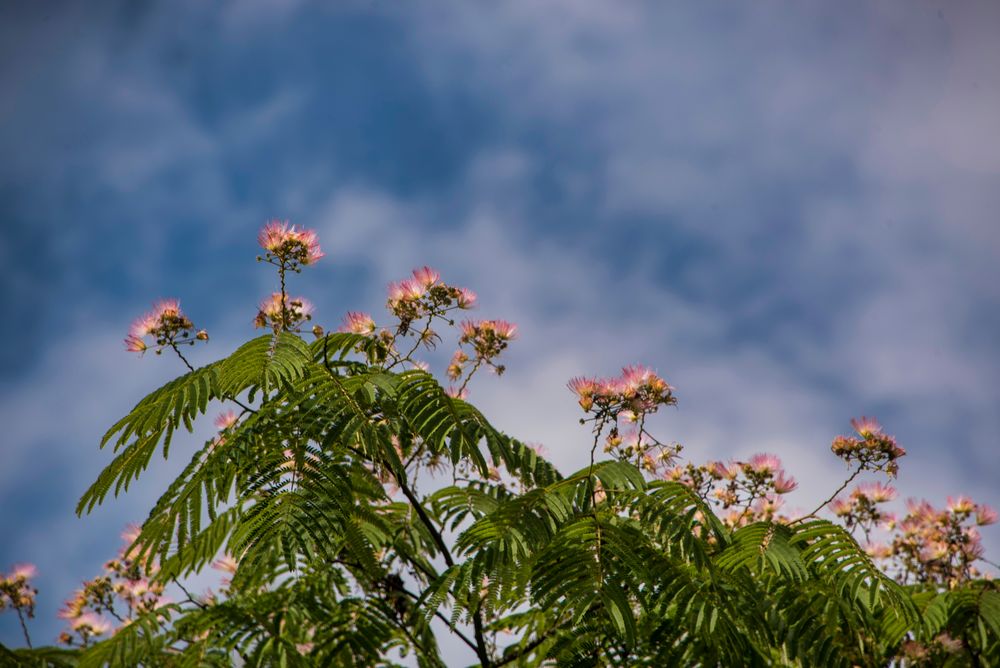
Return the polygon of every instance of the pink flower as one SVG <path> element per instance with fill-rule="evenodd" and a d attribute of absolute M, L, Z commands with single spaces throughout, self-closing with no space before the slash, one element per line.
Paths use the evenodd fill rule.
<path fill-rule="evenodd" d="M 258 242 L 268 253 L 276 257 L 281 261 L 292 261 L 304 265 L 312 264 L 326 255 L 321 251 L 316 233 L 312 230 L 304 229 L 298 229 L 293 225 L 289 226 L 288 221 L 275 220 L 267 222 L 258 235 Z"/>
<path fill-rule="evenodd" d="M 976 506 L 972 500 L 965 496 L 960 496 L 955 498 L 948 496 L 946 506 L 949 511 L 954 514 L 969 514 L 975 511 Z"/>
<path fill-rule="evenodd" d="M 126 545 L 131 545 L 137 540 L 141 532 L 141 526 L 134 523 L 128 524 L 120 535 L 121 538 Z"/>
<path fill-rule="evenodd" d="M 592 396 L 597 389 L 597 383 L 595 379 L 587 377 L 574 377 L 567 383 L 567 387 L 581 398 Z"/>
<path fill-rule="evenodd" d="M 709 464 L 709 470 L 712 475 L 720 479 L 733 480 L 737 477 L 740 471 L 739 465 L 735 463 L 726 464 L 721 461 L 714 461 Z"/>
<path fill-rule="evenodd" d="M 984 526 L 996 523 L 998 519 L 998 512 L 986 504 L 978 504 L 976 511 L 976 523 L 980 526 Z"/>
<path fill-rule="evenodd" d="M 268 323 L 281 323 L 287 314 L 289 323 L 285 323 L 286 328 L 293 326 L 304 320 L 310 319 L 314 309 L 312 303 L 303 297 L 286 297 L 285 308 L 282 310 L 282 296 L 280 292 L 275 292 L 260 303 L 258 316 L 255 320 L 255 327 L 263 327 Z"/>
<path fill-rule="evenodd" d="M 149 348 L 143 337 L 150 336 L 155 337 L 160 345 L 173 340 L 174 336 L 182 332 L 187 336 L 187 330 L 193 330 L 195 325 L 182 313 L 178 299 L 162 299 L 154 304 L 152 310 L 138 317 L 131 325 L 124 341 L 127 351 L 141 353 L 145 352 Z M 207 340 L 206 333 L 203 340 Z"/>
<path fill-rule="evenodd" d="M 146 343 L 142 339 L 130 334 L 129 334 L 124 341 L 127 352 L 136 352 L 141 354 L 146 351 L 147 347 Z"/>
<path fill-rule="evenodd" d="M 86 629 L 89 634 L 97 636 L 102 635 L 111 630 L 112 626 L 108 621 L 91 612 L 87 612 L 78 616 L 72 621 L 71 626 L 74 630 L 78 631 Z"/>
<path fill-rule="evenodd" d="M 37 569 L 35 565 L 30 563 L 22 563 L 14 565 L 10 574 L 8 577 L 15 580 L 22 579 L 26 581 L 34 577 L 37 573 Z"/>
<path fill-rule="evenodd" d="M 897 497 L 897 490 L 891 486 L 878 482 L 872 483 L 863 483 L 858 485 L 852 493 L 852 496 L 866 498 L 875 503 L 882 503 L 891 501 Z"/>
<path fill-rule="evenodd" d="M 779 470 L 775 476 L 773 482 L 774 491 L 778 494 L 785 494 L 792 491 L 798 487 L 798 483 L 793 477 L 785 475 L 784 471 Z"/>
<path fill-rule="evenodd" d="M 868 544 L 865 548 L 866 553 L 871 557 L 877 559 L 888 559 L 892 554 L 892 549 L 883 543 L 873 542 Z"/>
<path fill-rule="evenodd" d="M 219 414 L 214 421 L 215 426 L 221 431 L 223 431 L 235 424 L 238 418 L 237 414 L 233 411 L 229 410 Z"/>
<path fill-rule="evenodd" d="M 458 306 L 463 309 L 470 309 L 475 306 L 477 299 L 476 293 L 467 288 L 460 288 L 457 299 Z"/>
<path fill-rule="evenodd" d="M 505 320 L 494 320 L 492 321 L 485 321 L 481 324 L 484 326 L 489 324 L 499 339 L 503 340 L 510 340 L 516 338 L 517 334 L 517 327 L 516 325 Z"/>
<path fill-rule="evenodd" d="M 851 424 L 855 431 L 865 439 L 882 434 L 882 428 L 875 418 L 870 418 L 863 415 L 860 419 L 851 419 Z"/>
<path fill-rule="evenodd" d="M 368 313 L 351 311 L 346 314 L 340 331 L 358 334 L 369 335 L 375 331 L 376 325 L 373 319 Z"/>
<path fill-rule="evenodd" d="M 426 289 L 428 289 L 437 283 L 440 279 L 440 274 L 435 270 L 427 266 L 422 266 L 424 267 L 412 270 L 413 280 Z"/>
<path fill-rule="evenodd" d="M 781 461 L 777 456 L 769 453 L 760 453 L 751 457 L 747 464 L 751 470 L 759 474 L 774 474 L 781 470 Z"/>
<path fill-rule="evenodd" d="M 428 363 L 424 361 L 418 360 L 411 360 L 410 363 L 413 368 L 421 371 L 428 372 L 430 367 Z"/>
<path fill-rule="evenodd" d="M 236 572 L 238 565 L 236 560 L 232 557 L 228 555 L 225 555 L 211 564 L 212 568 L 232 574 Z"/>
<path fill-rule="evenodd" d="M 838 498 L 832 501 L 829 505 L 830 510 L 839 517 L 848 515 L 853 511 L 854 503 L 852 499 Z"/>

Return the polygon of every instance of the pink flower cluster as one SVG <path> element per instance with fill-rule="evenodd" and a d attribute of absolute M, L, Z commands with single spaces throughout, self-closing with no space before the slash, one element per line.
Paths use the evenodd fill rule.
<path fill-rule="evenodd" d="M 36 567 L 32 564 L 15 564 L 8 574 L 0 573 L 0 612 L 9 607 L 30 618 L 34 616 L 34 610 L 37 591 L 31 584 L 31 580 L 36 574 Z"/>
<path fill-rule="evenodd" d="M 441 315 L 447 311 L 455 309 L 469 309 L 474 307 L 477 299 L 476 294 L 469 289 L 451 286 L 441 282 L 439 272 L 426 266 L 412 270 L 411 277 L 391 283 L 388 288 L 387 308 L 399 321 L 398 332 L 405 334 L 414 322 L 428 316 Z"/>
<path fill-rule="evenodd" d="M 103 574 L 85 582 L 64 605 L 59 614 L 70 626 L 60 634 L 59 639 L 63 644 L 86 646 L 94 639 L 114 631 L 115 626 L 111 619 L 123 620 L 126 624 L 137 615 L 154 609 L 170 601 L 163 596 L 163 585 L 149 578 L 159 570 L 155 563 L 148 569 L 138 559 L 137 549 L 132 546 L 139 534 L 139 528 L 132 524 L 121 534 L 124 542 L 117 558 L 108 561 L 105 565 Z"/>
<path fill-rule="evenodd" d="M 980 573 L 974 564 L 984 555 L 979 528 L 997 522 L 997 512 L 986 505 L 976 504 L 966 497 L 949 498 L 944 510 L 938 510 L 926 501 L 907 500 L 907 514 L 900 521 L 888 524 L 895 532 L 889 548 L 891 557 L 900 569 L 903 580 L 945 585 L 953 587 L 968 579 L 977 577 Z"/>
<path fill-rule="evenodd" d="M 852 419 L 851 424 L 858 436 L 839 436 L 834 439 L 831 445 L 832 452 L 849 463 L 858 463 L 862 470 L 883 471 L 894 477 L 898 471 L 897 459 L 905 455 L 906 451 L 898 445 L 893 437 L 885 434 L 877 421 L 873 418 L 863 417 L 859 419 Z"/>
<path fill-rule="evenodd" d="M 191 321 L 181 310 L 179 301 L 175 299 L 164 299 L 155 303 L 152 310 L 142 315 L 134 321 L 125 340 L 126 349 L 130 352 L 144 353 L 148 348 L 146 337 L 152 337 L 157 347 L 157 354 L 165 346 L 192 343 L 196 340 L 207 341 L 209 336 L 205 330 L 200 330 L 190 339 L 194 326 Z"/>
<path fill-rule="evenodd" d="M 301 297 L 291 297 L 283 296 L 281 292 L 275 292 L 260 303 L 257 315 L 254 320 L 255 328 L 263 328 L 269 326 L 276 331 L 296 331 L 302 323 L 311 320 L 314 307 L 309 301 Z"/>
<path fill-rule="evenodd" d="M 676 405 L 676 399 L 672 393 L 674 388 L 651 370 L 641 365 L 623 367 L 621 376 L 613 378 L 576 377 L 569 381 L 568 386 L 579 398 L 579 404 L 584 411 L 617 416 L 624 411 L 638 414 L 655 412 L 661 405 Z"/>
<path fill-rule="evenodd" d="M 779 457 L 769 453 L 759 453 L 746 460 L 712 461 L 700 466 L 689 464 L 684 467 L 676 467 L 666 472 L 664 478 L 680 482 L 692 488 L 707 502 L 713 503 L 726 512 L 722 517 L 724 523 L 731 527 L 736 527 L 757 521 L 788 521 L 777 514 L 784 502 L 782 496 L 796 489 L 799 484 L 784 469 Z"/>
<path fill-rule="evenodd" d="M 306 266 L 314 263 L 326 255 L 321 251 L 315 231 L 307 229 L 298 228 L 294 225 L 289 225 L 288 221 L 270 220 L 261 230 L 258 235 L 258 241 L 260 245 L 266 252 L 266 260 L 276 265 L 295 270 L 298 265 Z"/>
<path fill-rule="evenodd" d="M 349 333 L 365 335 L 372 335 L 376 330 L 376 324 L 372 316 L 364 312 L 349 312 L 345 315 L 343 323 L 339 331 Z"/>
<path fill-rule="evenodd" d="M 906 504 L 907 512 L 901 520 L 894 513 L 883 510 L 881 505 L 896 499 L 896 489 L 880 483 L 868 483 L 857 486 L 847 498 L 837 498 L 829 507 L 851 531 L 859 529 L 863 532 L 869 555 L 885 561 L 903 583 L 916 582 L 952 587 L 980 574 L 975 565 L 983 553 L 979 528 L 997 522 L 997 512 L 988 506 L 976 503 L 967 497 L 948 497 L 945 508 L 938 510 L 926 501 L 908 500 Z M 875 540 L 872 535 L 877 531 L 888 532 L 888 540 Z"/>

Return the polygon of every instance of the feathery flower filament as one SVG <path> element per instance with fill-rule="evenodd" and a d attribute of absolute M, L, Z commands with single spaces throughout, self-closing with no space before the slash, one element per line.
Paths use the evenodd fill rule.
<path fill-rule="evenodd" d="M 347 313 L 344 318 L 343 324 L 340 329 L 341 332 L 368 335 L 373 334 L 377 328 L 374 320 L 368 313 L 351 311 Z"/>
<path fill-rule="evenodd" d="M 977 505 L 976 516 L 976 521 L 977 525 L 982 526 L 990 525 L 996 523 L 998 519 L 998 512 L 989 506 L 984 504 Z"/>
<path fill-rule="evenodd" d="M 176 346 L 180 344 L 193 344 L 196 340 L 207 341 L 209 336 L 205 330 L 200 330 L 192 337 L 194 326 L 190 319 L 182 313 L 178 299 L 163 299 L 154 304 L 152 310 L 138 317 L 132 324 L 124 341 L 127 352 L 143 353 L 150 347 L 145 338 L 152 337 L 158 354 L 166 346 Z"/>
<path fill-rule="evenodd" d="M 294 270 L 299 265 L 306 266 L 314 263 L 326 255 L 321 251 L 315 231 L 296 227 L 295 225 L 289 225 L 288 221 L 271 220 L 263 227 L 258 235 L 258 241 L 260 245 L 266 252 L 266 259 L 271 262 Z"/>
<path fill-rule="evenodd" d="M 311 320 L 314 307 L 307 299 L 300 297 L 283 297 L 282 292 L 275 292 L 260 303 L 258 313 L 254 321 L 255 327 L 262 328 L 270 325 L 274 331 L 297 331 L 297 326 L 306 321 Z"/>
<path fill-rule="evenodd" d="M 866 499 L 873 503 L 883 503 L 891 501 L 895 499 L 897 495 L 896 489 L 889 485 L 886 485 L 880 482 L 864 483 L 858 485 L 852 492 L 853 497 Z"/>
<path fill-rule="evenodd" d="M 230 410 L 219 414 L 214 420 L 214 424 L 219 431 L 224 431 L 237 422 L 238 418 L 237 414 L 234 411 Z"/>

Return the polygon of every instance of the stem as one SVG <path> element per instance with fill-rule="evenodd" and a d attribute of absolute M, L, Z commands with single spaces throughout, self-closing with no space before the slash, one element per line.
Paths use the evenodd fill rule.
<path fill-rule="evenodd" d="M 288 322 L 288 314 L 286 306 L 287 299 L 285 275 L 286 269 L 284 262 L 282 261 L 279 267 L 280 288 L 281 296 L 281 321 L 279 325 L 278 331 L 281 331 L 285 329 Z"/>
<path fill-rule="evenodd" d="M 455 563 L 445 543 L 441 534 L 416 497 L 410 489 L 401 475 L 396 475 L 397 485 L 406 497 L 422 522 L 430 532 L 435 543 L 441 552 L 448 567 L 453 567 Z M 473 608 L 473 623 L 476 646 L 476 652 L 482 665 L 488 667 L 493 666 L 486 647 L 480 605 L 478 599 Z"/>
<path fill-rule="evenodd" d="M 847 478 L 839 488 L 829 497 L 810 513 L 795 520 L 790 522 L 788 526 L 793 526 L 806 520 L 812 517 L 816 517 L 816 514 L 832 501 L 841 492 L 864 470 L 859 467 L 851 476 Z"/>
<path fill-rule="evenodd" d="M 461 396 L 475 372 L 479 369 L 483 362 L 483 358 L 479 357 L 460 387 L 457 392 L 457 396 Z"/>
<path fill-rule="evenodd" d="M 193 372 L 194 370 L 193 366 L 189 362 L 180 351 L 178 346 L 176 342 L 171 341 L 169 345 L 189 370 L 189 371 Z"/>
<path fill-rule="evenodd" d="M 33 648 L 28 630 L 20 607 L 14 607 L 17 611 L 18 617 L 22 630 L 26 642 L 29 649 Z"/>

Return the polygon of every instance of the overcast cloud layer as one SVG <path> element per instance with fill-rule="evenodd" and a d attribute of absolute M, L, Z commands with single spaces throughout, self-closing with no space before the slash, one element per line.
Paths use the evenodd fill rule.
<path fill-rule="evenodd" d="M 71 513 L 76 499 L 111 456 L 96 449 L 101 433 L 142 395 L 181 370 L 167 358 L 130 358 L 120 344 L 129 321 L 155 298 L 172 294 L 213 337 L 198 362 L 224 355 L 251 334 L 255 302 L 271 290 L 271 276 L 255 262 L 254 232 L 275 215 L 318 229 L 328 257 L 293 286 L 317 303 L 320 323 L 335 327 L 346 309 L 379 309 L 387 282 L 426 262 L 480 293 L 481 315 L 514 319 L 521 331 L 504 378 L 480 378 L 471 394 L 499 426 L 527 441 L 541 442 L 564 471 L 583 465 L 587 448 L 565 380 L 581 373 L 608 374 L 633 361 L 653 365 L 677 387 L 681 405 L 657 420 L 660 435 L 682 442 L 693 460 L 776 451 L 803 484 L 790 503 L 804 508 L 824 497 L 840 470 L 827 445 L 853 415 L 876 414 L 909 451 L 898 483 L 903 496 L 923 496 L 936 503 L 959 491 L 999 506 L 1000 228 L 1000 6 L 992 2 L 602 3 L 585 1 L 347 5 L 331 11 L 302 2 L 200 3 L 4 4 L 0 12 L 0 259 L 4 264 L 0 306 L 10 321 L 0 352 L 0 569 L 23 559 L 40 565 L 37 641 L 55 640 L 60 601 L 113 553 L 122 524 L 139 519 L 181 461 L 159 462 L 129 496 L 79 521 Z M 19 643 L 16 622 L 0 617 L 0 642 Z M 996 556 L 1000 540 L 987 528 L 986 543 Z"/>

